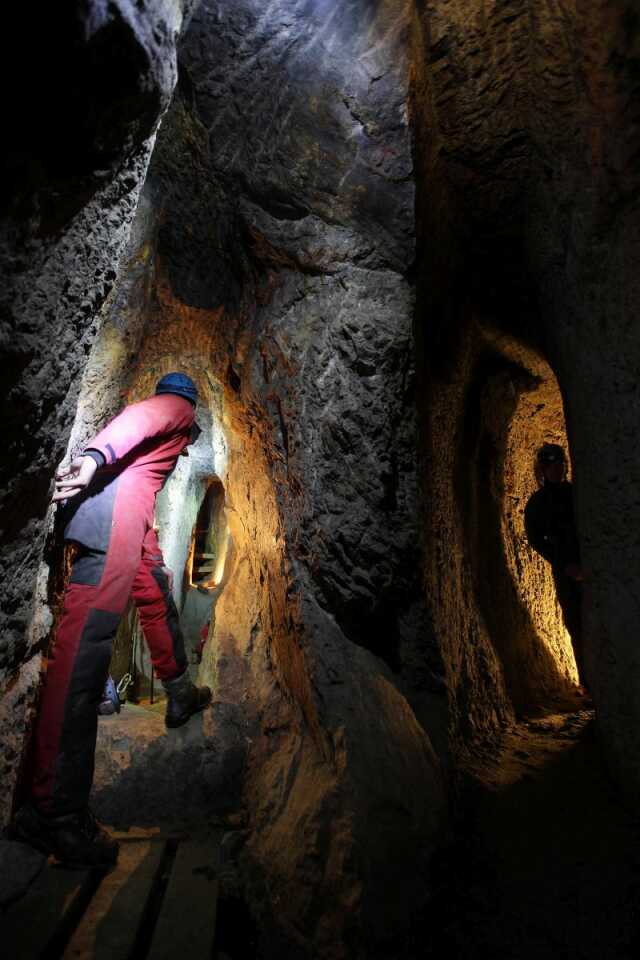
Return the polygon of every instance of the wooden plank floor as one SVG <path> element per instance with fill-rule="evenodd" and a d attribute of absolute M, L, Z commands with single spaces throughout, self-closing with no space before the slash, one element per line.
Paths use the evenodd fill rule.
<path fill-rule="evenodd" d="M 176 960 L 176 957 L 193 958 L 209 958 L 214 940 L 218 886 L 216 866 L 218 853 L 218 844 L 216 839 L 207 844 L 197 841 L 187 841 L 179 844 L 148 955 L 148 960 Z"/>
<path fill-rule="evenodd" d="M 1 954 L 11 960 L 150 960 L 180 957 L 189 960 L 212 960 L 214 949 L 217 895 L 218 839 L 213 837 L 167 839 L 156 836 L 122 841 L 117 866 L 110 872 L 68 870 L 52 863 L 47 864 L 26 895 L 10 907 L 0 921 Z"/>
<path fill-rule="evenodd" d="M 156 841 L 122 844 L 116 868 L 104 877 L 96 894 L 88 906 L 63 955 L 64 960 L 83 960 L 88 957 L 97 960 L 114 960 L 131 956 L 152 886 L 157 875 L 166 844 Z"/>

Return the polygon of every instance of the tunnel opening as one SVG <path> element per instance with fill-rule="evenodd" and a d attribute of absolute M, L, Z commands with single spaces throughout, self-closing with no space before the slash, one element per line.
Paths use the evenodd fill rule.
<path fill-rule="evenodd" d="M 506 691 L 517 716 L 541 710 L 554 698 L 570 695 L 578 684 L 575 656 L 563 616 L 551 567 L 529 546 L 523 512 L 539 485 L 536 469 L 536 453 L 545 441 L 559 444 L 569 455 L 562 397 L 555 375 L 542 355 L 513 336 L 502 333 L 484 323 L 481 327 L 482 343 L 469 378 L 464 401 L 463 442 L 459 445 L 455 476 L 465 535 L 473 562 L 473 577 L 479 609 L 501 669 Z"/>
<path fill-rule="evenodd" d="M 570 460 L 562 389 L 540 346 L 524 336 L 518 324 L 510 323 L 506 304 L 494 303 L 492 312 L 472 308 L 463 296 L 429 312 L 436 319 L 422 330 L 423 343 L 435 342 L 443 351 L 421 369 L 428 399 L 423 418 L 423 460 L 425 501 L 428 505 L 424 535 L 428 550 L 425 567 L 425 590 L 433 605 L 434 628 L 439 639 L 447 685 L 448 743 L 456 772 L 495 750 L 509 725 L 520 717 L 543 713 L 558 700 L 574 701 L 580 693 L 574 652 L 558 600 L 551 566 L 530 547 L 525 529 L 525 506 L 538 487 L 535 470 L 536 452 L 544 442 L 560 443 Z"/>
<path fill-rule="evenodd" d="M 210 477 L 204 481 L 205 491 L 191 534 L 191 540 L 183 576 L 183 597 L 181 609 L 181 619 L 185 640 L 193 651 L 192 672 L 195 678 L 203 658 L 205 646 L 215 634 L 215 610 L 225 583 L 226 570 L 231 548 L 231 536 L 225 508 L 225 487 L 218 477 Z"/>
<path fill-rule="evenodd" d="M 185 538 L 189 527 L 177 516 L 177 522 L 168 523 L 167 509 L 175 502 L 170 487 L 172 480 L 168 480 L 169 490 L 159 499 L 155 525 L 161 533 L 160 545 L 164 552 L 186 556 L 181 587 L 176 589 L 180 571 L 172 572 L 181 632 L 183 637 L 189 672 L 196 682 L 204 648 L 215 621 L 215 606 L 222 590 L 229 547 L 230 536 L 225 510 L 225 492 L 223 483 L 216 477 L 204 477 L 199 482 L 199 491 L 196 495 L 197 516 L 187 543 L 167 540 L 168 535 Z M 134 602 L 129 600 L 114 640 L 110 671 L 123 703 L 132 703 L 141 707 L 160 709 L 166 699 L 166 693 L 156 677 Z M 181 506 L 188 514 L 194 512 L 187 499 Z"/>
<path fill-rule="evenodd" d="M 224 486 L 219 480 L 212 478 L 208 483 L 205 495 L 198 511 L 197 520 L 192 532 L 191 542 L 185 575 L 187 589 L 193 587 L 205 591 L 213 591 L 220 583 L 223 577 L 227 548 L 228 529 L 224 517 Z"/>

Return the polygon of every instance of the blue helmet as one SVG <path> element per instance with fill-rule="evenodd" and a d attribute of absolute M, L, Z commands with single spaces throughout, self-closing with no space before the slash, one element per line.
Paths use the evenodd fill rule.
<path fill-rule="evenodd" d="M 196 386 L 192 379 L 188 376 L 179 372 L 172 372 L 161 378 L 157 383 L 155 393 L 157 394 L 170 393 L 185 397 L 195 406 L 197 404 L 198 394 Z"/>

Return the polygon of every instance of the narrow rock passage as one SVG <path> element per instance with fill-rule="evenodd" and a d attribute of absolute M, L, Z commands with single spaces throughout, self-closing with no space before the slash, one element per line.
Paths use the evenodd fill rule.
<path fill-rule="evenodd" d="M 563 703 L 541 716 L 518 723 L 506 736 L 501 757 L 493 768 L 475 769 L 465 789 L 459 826 L 454 842 L 435 869 L 437 891 L 431 908 L 429 946 L 422 955 L 463 960 L 489 955 L 494 960 L 598 960 L 637 957 L 640 901 L 640 833 L 638 821 L 624 808 L 609 778 L 595 737 L 593 712 Z"/>

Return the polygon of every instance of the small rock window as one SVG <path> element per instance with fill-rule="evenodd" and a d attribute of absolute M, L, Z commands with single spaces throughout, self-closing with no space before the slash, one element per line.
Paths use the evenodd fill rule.
<path fill-rule="evenodd" d="M 201 590 L 212 591 L 222 582 L 227 551 L 227 527 L 224 509 L 224 487 L 218 479 L 211 479 L 204 498 L 198 512 L 196 523 L 193 529 L 191 547 L 188 555 L 186 572 L 187 589 L 195 587 Z"/>

